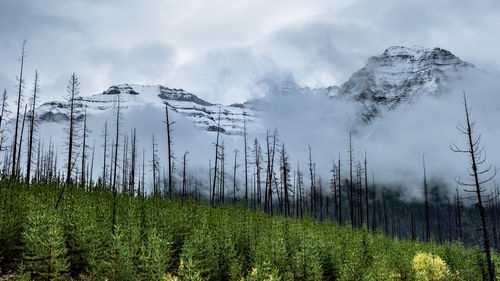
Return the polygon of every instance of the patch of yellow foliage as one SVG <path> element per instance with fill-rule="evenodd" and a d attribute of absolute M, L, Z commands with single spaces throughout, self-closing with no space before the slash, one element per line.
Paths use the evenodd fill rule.
<path fill-rule="evenodd" d="M 450 271 L 445 261 L 442 260 L 439 256 L 428 253 L 418 252 L 413 259 L 413 268 L 416 274 L 416 280 L 421 281 L 439 281 L 450 280 L 451 276 Z"/>

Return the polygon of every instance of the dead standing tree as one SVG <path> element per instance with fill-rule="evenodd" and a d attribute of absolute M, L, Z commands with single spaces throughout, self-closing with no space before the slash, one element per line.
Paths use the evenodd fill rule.
<path fill-rule="evenodd" d="M 117 94 L 116 101 L 116 132 L 114 146 L 114 153 L 112 159 L 112 161 L 114 156 L 113 167 L 112 187 L 113 197 L 112 220 L 112 234 L 115 235 L 116 213 L 116 205 L 117 189 L 116 185 L 118 154 L 119 140 L 120 130 L 119 132 L 120 124 L 120 120 L 121 116 L 120 115 L 121 105 L 120 94 Z"/>
<path fill-rule="evenodd" d="M 61 199 L 66 186 L 71 183 L 71 177 L 74 161 L 75 163 L 74 147 L 75 149 L 75 133 L 77 125 L 77 117 L 75 111 L 75 100 L 79 93 L 80 89 L 80 84 L 78 78 L 74 72 L 71 76 L 67 87 L 69 107 L 68 117 L 69 121 L 68 134 L 68 154 L 67 167 L 66 181 L 62 188 L 55 206 L 56 210 Z"/>
<path fill-rule="evenodd" d="M 215 204 L 215 194 L 217 179 L 217 166 L 219 159 L 219 147 L 220 127 L 220 109 L 219 107 L 218 120 L 217 129 L 217 133 L 215 147 L 215 161 L 213 182 L 211 195 L 210 202 L 212 206 Z"/>
<path fill-rule="evenodd" d="M 425 159 L 422 155 L 423 167 L 424 176 L 423 181 L 424 200 L 425 216 L 425 227 L 426 225 L 425 231 L 426 229 L 425 236 L 425 241 L 429 242 L 430 240 L 430 220 L 429 205 L 428 192 L 429 194 L 428 188 L 427 181 L 425 163 Z"/>
<path fill-rule="evenodd" d="M 168 151 L 168 194 L 169 198 L 172 198 L 172 173 L 173 175 L 172 162 L 173 154 L 171 148 L 172 143 L 171 134 L 171 126 L 176 122 L 170 122 L 169 120 L 168 107 L 168 103 L 165 103 L 165 107 L 166 121 L 165 121 L 167 128 L 167 141 L 168 147 L 167 145 Z"/>
<path fill-rule="evenodd" d="M 36 100 L 38 92 L 40 91 L 39 86 L 39 75 L 37 71 L 35 71 L 35 79 L 34 84 L 33 95 L 31 99 L 31 107 L 29 117 L 30 121 L 29 136 L 27 161 L 26 176 L 26 181 L 29 185 L 31 178 L 31 167 L 32 163 L 33 145 L 35 130 L 35 116 Z"/>
<path fill-rule="evenodd" d="M 495 270 L 492 261 L 491 254 L 489 233 L 487 228 L 485 208 L 483 204 L 483 198 L 485 191 L 483 185 L 493 179 L 496 175 L 497 170 L 490 165 L 486 168 L 480 168 L 486 161 L 485 147 L 481 145 L 481 134 L 477 135 L 474 131 L 476 123 L 470 120 L 470 110 L 468 106 L 466 97 L 464 92 L 464 106 L 466 121 L 465 125 L 459 123 L 457 129 L 467 137 L 467 144 L 465 148 L 459 148 L 456 144 L 451 144 L 450 147 L 452 151 L 467 154 L 470 159 L 471 170 L 468 171 L 468 175 L 473 178 L 473 182 L 465 182 L 459 179 L 457 179 L 458 184 L 465 187 L 464 192 L 474 193 L 477 200 L 475 205 L 478 209 L 481 221 L 481 230 L 483 238 L 483 248 L 486 258 L 488 273 L 488 280 L 492 281 L 495 280 Z"/>
<path fill-rule="evenodd" d="M 17 176 L 16 171 L 16 157 L 17 143 L 19 124 L 19 117 L 22 98 L 22 91 L 24 87 L 23 71 L 24 67 L 25 51 L 26 40 L 24 40 L 22 47 L 22 53 L 20 59 L 21 64 L 20 65 L 20 73 L 18 79 L 18 94 L 17 101 L 16 122 L 14 134 L 12 154 L 12 165 L 11 178 L 15 178 Z"/>
<path fill-rule="evenodd" d="M 10 112 L 7 108 L 8 106 L 7 101 L 8 97 L 7 95 L 7 91 L 4 89 L 1 99 L 0 111 L 0 151 L 4 151 L 4 146 L 3 144 L 5 139 L 4 132 L 4 127 L 1 126 L 2 125 L 2 121 L 7 119 L 8 115 Z M 6 156 L 8 156 L 8 153 L 6 153 Z M 7 163 L 3 164 L 7 166 Z"/>

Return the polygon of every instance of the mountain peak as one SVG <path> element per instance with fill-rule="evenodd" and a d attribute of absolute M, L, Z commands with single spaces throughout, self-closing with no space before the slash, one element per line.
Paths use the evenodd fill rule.
<path fill-rule="evenodd" d="M 378 112 L 384 107 L 391 109 L 403 102 L 414 102 L 423 95 L 437 95 L 447 90 L 450 83 L 460 79 L 470 70 L 475 69 L 473 65 L 463 61 L 449 51 L 441 48 L 430 49 L 419 46 L 408 47 L 400 46 L 393 46 L 388 48 L 380 55 L 371 57 L 365 66 L 353 74 L 349 80 L 340 86 L 339 91 L 340 96 L 353 99 L 364 103 L 370 113 L 366 118 L 371 119 L 374 112 Z"/>

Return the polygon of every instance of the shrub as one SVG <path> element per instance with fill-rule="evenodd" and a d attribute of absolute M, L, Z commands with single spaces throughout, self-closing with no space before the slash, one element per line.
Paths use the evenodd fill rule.
<path fill-rule="evenodd" d="M 450 272 L 446 263 L 438 256 L 431 254 L 422 252 L 418 252 L 413 259 L 413 269 L 415 270 L 416 280 L 421 281 L 437 281 L 448 280 L 451 276 Z"/>

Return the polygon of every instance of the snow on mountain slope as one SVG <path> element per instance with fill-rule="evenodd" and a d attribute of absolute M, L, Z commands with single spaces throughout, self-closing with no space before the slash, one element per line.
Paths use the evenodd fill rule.
<path fill-rule="evenodd" d="M 392 109 L 402 103 L 415 103 L 421 95 L 438 95 L 447 91 L 450 84 L 461 79 L 469 71 L 475 69 L 473 65 L 463 61 L 448 51 L 440 48 L 430 49 L 416 46 L 410 47 L 393 46 L 385 50 L 381 55 L 370 58 L 365 66 L 353 74 L 350 79 L 339 87 L 339 97 L 350 99 L 363 103 L 366 110 L 363 114 L 364 119 L 368 121 L 379 113 L 383 109 Z"/>
<path fill-rule="evenodd" d="M 469 70 L 476 70 L 473 65 L 463 61 L 445 49 L 436 48 L 430 49 L 416 46 L 410 47 L 393 46 L 388 48 L 380 55 L 371 57 L 365 66 L 353 74 L 350 79 L 338 87 L 332 86 L 312 89 L 308 87 L 301 87 L 291 81 L 278 84 L 271 88 L 263 98 L 249 100 L 245 103 L 226 106 L 205 101 L 192 94 L 181 89 L 172 89 L 160 85 L 150 86 L 131 84 L 124 84 L 112 86 L 101 94 L 78 98 L 77 111 L 81 118 L 85 107 L 89 114 L 99 114 L 105 111 L 112 110 L 116 99 L 116 95 L 120 95 L 124 110 L 143 106 L 149 104 L 163 108 L 165 101 L 175 110 L 190 120 L 195 126 L 204 130 L 213 131 L 217 130 L 219 109 L 221 114 L 221 132 L 230 135 L 242 135 L 244 113 L 249 125 L 254 129 L 267 129 L 259 117 L 259 113 L 270 101 L 312 95 L 323 95 L 329 97 L 333 103 L 339 99 L 356 102 L 361 105 L 362 110 L 359 114 L 362 120 L 368 122 L 386 110 L 393 109 L 402 103 L 414 103 L 423 95 L 438 95 L 447 91 L 450 84 L 461 79 Z M 67 120 L 67 102 L 61 101 L 46 102 L 40 106 L 40 120 L 49 122 Z"/>
<path fill-rule="evenodd" d="M 221 133 L 239 135 L 243 133 L 243 125 L 244 113 L 249 124 L 256 123 L 255 113 L 252 109 L 248 109 L 238 106 L 225 106 L 204 101 L 196 96 L 181 89 L 172 89 L 159 85 L 151 86 L 128 84 L 123 84 L 112 86 L 102 93 L 85 97 L 79 97 L 77 103 L 77 112 L 78 118 L 83 118 L 83 109 L 85 108 L 90 115 L 97 115 L 105 111 L 114 110 L 118 94 L 120 97 L 120 103 L 124 111 L 147 105 L 152 105 L 158 107 L 164 107 L 164 103 L 168 103 L 173 110 L 182 114 L 192 121 L 196 127 L 210 131 L 216 131 L 220 112 L 220 117 Z M 39 120 L 49 122 L 56 122 L 68 119 L 67 114 L 68 103 L 64 101 L 54 101 L 42 104 L 39 109 Z"/>

